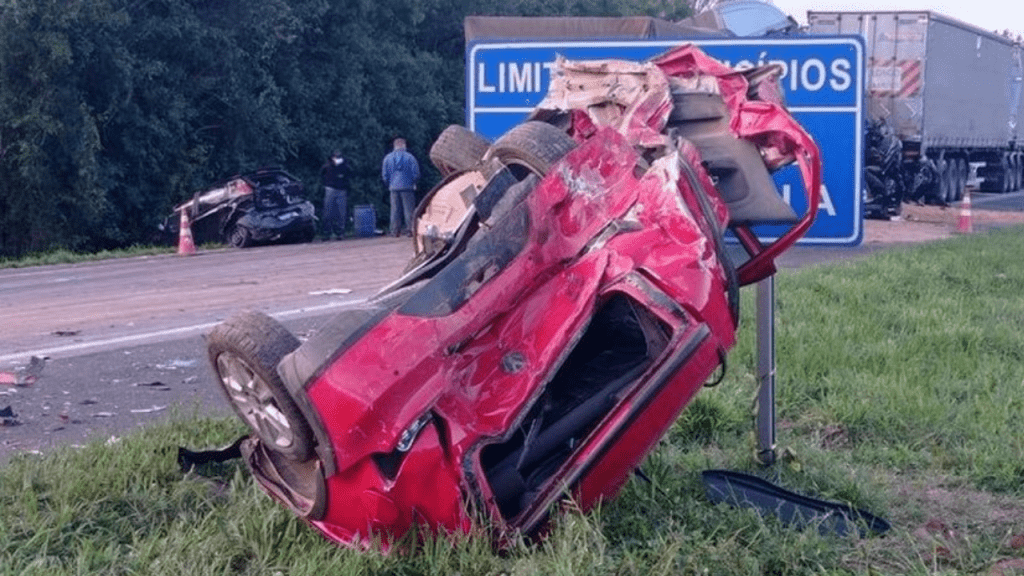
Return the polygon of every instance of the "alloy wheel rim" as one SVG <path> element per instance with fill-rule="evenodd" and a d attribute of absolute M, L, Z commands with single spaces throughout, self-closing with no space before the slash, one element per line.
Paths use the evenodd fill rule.
<path fill-rule="evenodd" d="M 220 378 L 231 402 L 252 430 L 265 442 L 277 448 L 287 448 L 293 445 L 295 436 L 288 418 L 280 409 L 269 385 L 241 358 L 229 352 L 218 355 L 217 362 Z"/>

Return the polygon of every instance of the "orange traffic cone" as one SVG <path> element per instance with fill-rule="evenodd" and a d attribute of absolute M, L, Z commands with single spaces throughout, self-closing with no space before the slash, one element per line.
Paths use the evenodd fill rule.
<path fill-rule="evenodd" d="M 179 229 L 178 255 L 192 255 L 196 253 L 196 250 L 190 226 L 190 221 L 187 212 L 188 208 L 182 208 Z"/>
<path fill-rule="evenodd" d="M 961 209 L 956 230 L 958 233 L 969 234 L 973 232 L 971 210 L 971 201 L 970 190 L 965 191 L 963 199 L 961 203 Z"/>

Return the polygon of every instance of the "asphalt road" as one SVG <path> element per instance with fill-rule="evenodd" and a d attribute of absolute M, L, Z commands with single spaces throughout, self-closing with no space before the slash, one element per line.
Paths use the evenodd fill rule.
<path fill-rule="evenodd" d="M 257 309 L 276 317 L 302 338 L 335 312 L 364 300 L 399 275 L 411 254 L 411 240 L 380 237 L 336 242 L 211 251 L 189 256 L 140 257 L 81 264 L 0 270 L 0 375 L 10 379 L 34 357 L 50 357 L 36 383 L 27 387 L 0 383 L 0 413 L 8 407 L 14 416 L 0 420 L 0 462 L 18 451 L 44 451 L 55 445 L 78 444 L 119 435 L 135 427 L 177 415 L 230 413 L 208 367 L 202 335 L 228 316 L 246 308 Z"/>
<path fill-rule="evenodd" d="M 1024 191 L 1005 194 L 991 193 L 986 193 L 974 191 L 971 195 L 972 208 L 986 210 L 1009 211 L 1024 211 Z"/>

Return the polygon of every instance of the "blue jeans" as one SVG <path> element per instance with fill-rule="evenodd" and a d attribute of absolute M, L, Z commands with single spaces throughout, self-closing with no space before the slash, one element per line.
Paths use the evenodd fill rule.
<path fill-rule="evenodd" d="M 400 232 L 411 232 L 413 225 L 413 214 L 415 206 L 415 191 L 410 189 L 402 190 L 390 190 L 390 227 L 389 231 L 392 236 L 398 236 Z"/>
<path fill-rule="evenodd" d="M 347 215 L 347 191 L 333 188 L 325 186 L 324 201 L 324 208 L 322 230 L 322 234 L 326 239 L 332 236 L 343 237 L 345 234 Z"/>

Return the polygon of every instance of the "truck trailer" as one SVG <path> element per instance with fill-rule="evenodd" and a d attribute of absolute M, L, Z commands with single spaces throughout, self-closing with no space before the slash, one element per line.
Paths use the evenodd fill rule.
<path fill-rule="evenodd" d="M 894 193 L 902 200 L 925 200 L 945 204 L 962 199 L 967 183 L 976 183 L 985 191 L 1007 192 L 1024 187 L 1024 134 L 1018 123 L 1021 113 L 1022 54 L 1020 42 L 931 11 L 854 12 L 809 11 L 807 32 L 814 35 L 859 35 L 864 39 L 866 52 L 866 102 L 868 139 L 866 149 L 876 157 L 865 159 L 867 187 L 882 186 L 876 190 L 866 190 L 866 204 L 879 203 L 879 195 Z M 901 160 L 893 171 L 884 166 L 886 152 L 900 151 Z"/>

